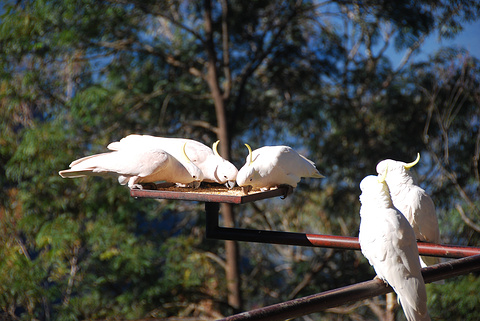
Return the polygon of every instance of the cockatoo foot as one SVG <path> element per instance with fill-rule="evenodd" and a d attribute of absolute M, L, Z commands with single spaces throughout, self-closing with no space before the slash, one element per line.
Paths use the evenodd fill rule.
<path fill-rule="evenodd" d="M 133 189 L 137 189 L 142 190 L 145 188 L 141 185 L 143 184 L 133 184 L 128 186 L 130 187 L 128 188 Z"/>
<path fill-rule="evenodd" d="M 383 281 L 383 282 L 385 286 L 386 287 L 390 286 L 389 285 L 387 281 L 382 278 L 380 278 L 377 274 L 374 278 L 374 280 L 378 279 L 382 281 Z"/>
<path fill-rule="evenodd" d="M 281 187 L 286 188 L 285 194 L 281 197 L 281 199 L 285 199 L 288 195 L 292 194 L 294 189 L 293 186 L 285 184 L 283 184 L 278 186 L 279 188 Z"/>
<path fill-rule="evenodd" d="M 236 183 L 236 181 L 228 181 L 224 184 L 228 189 L 233 189 L 231 188 L 235 187 Z"/>
<path fill-rule="evenodd" d="M 154 183 L 144 183 L 140 184 L 136 184 L 141 186 L 141 189 L 152 190 L 157 190 L 157 185 Z"/>

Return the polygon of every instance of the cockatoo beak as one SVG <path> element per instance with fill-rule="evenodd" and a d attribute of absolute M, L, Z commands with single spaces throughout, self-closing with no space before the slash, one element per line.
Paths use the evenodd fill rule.
<path fill-rule="evenodd" d="M 200 187 L 201 183 L 200 181 L 194 181 L 191 183 L 193 188 L 196 189 Z"/>
<path fill-rule="evenodd" d="M 405 169 L 407 169 L 407 170 L 411 168 L 417 164 L 419 162 L 420 158 L 420 153 L 417 153 L 417 157 L 416 160 L 410 163 L 408 163 L 404 165 Z"/>
<path fill-rule="evenodd" d="M 232 180 L 234 181 L 227 181 L 225 184 L 225 185 L 228 189 L 232 189 L 236 184 L 236 181 Z"/>
<path fill-rule="evenodd" d="M 248 194 L 252 189 L 253 187 L 250 185 L 245 185 L 247 186 L 242 186 L 242 190 L 244 194 Z"/>

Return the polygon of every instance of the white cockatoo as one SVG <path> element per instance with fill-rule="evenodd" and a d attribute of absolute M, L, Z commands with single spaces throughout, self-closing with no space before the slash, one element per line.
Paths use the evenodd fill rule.
<path fill-rule="evenodd" d="M 428 194 L 420 187 L 414 184 L 414 180 L 409 170 L 419 162 L 421 154 L 417 154 L 415 162 L 407 163 L 389 159 L 379 162 L 376 167 L 377 173 L 382 176 L 388 167 L 388 173 L 386 181 L 390 191 L 392 201 L 395 207 L 405 216 L 415 232 L 416 240 L 435 243 L 440 243 L 439 226 L 434 203 Z M 434 257 L 421 257 L 421 262 L 422 266 L 432 265 L 438 263 L 438 258 Z"/>
<path fill-rule="evenodd" d="M 324 176 L 319 173 L 314 163 L 298 153 L 290 147 L 286 146 L 265 146 L 257 149 L 252 152 L 251 147 L 246 143 L 249 153 L 246 159 L 246 163 L 239 171 L 237 177 L 237 185 L 243 187 L 244 192 L 247 192 L 253 188 L 258 188 L 264 191 L 281 185 L 285 185 L 289 186 L 290 191 L 297 186 L 302 177 L 306 177 L 323 178 Z"/>
<path fill-rule="evenodd" d="M 218 141 L 213 144 L 213 149 L 195 140 L 180 138 L 171 138 L 132 134 L 121 139 L 120 141 L 109 144 L 107 148 L 111 150 L 120 150 L 124 148 L 128 148 L 133 145 L 138 147 L 142 146 L 149 147 L 153 146 L 161 148 L 177 158 L 182 159 L 177 147 L 186 144 L 185 152 L 188 157 L 203 173 L 203 181 L 224 184 L 229 188 L 234 188 L 238 169 L 230 162 L 221 157 L 217 151 Z"/>
<path fill-rule="evenodd" d="M 425 285 L 422 275 L 415 235 L 412 228 L 404 216 L 394 206 L 391 200 L 389 190 L 384 177 L 370 175 L 364 178 L 360 184 L 361 193 L 360 198 L 361 205 L 360 212 L 361 221 L 360 225 L 359 240 L 362 253 L 374 268 L 378 277 L 388 283 L 395 291 L 408 321 L 430 320 L 427 309 L 427 298 Z"/>
<path fill-rule="evenodd" d="M 162 181 L 184 185 L 190 185 L 197 188 L 200 185 L 201 177 L 195 176 L 203 173 L 192 163 L 187 162 L 188 158 L 184 153 L 185 162 L 185 166 L 174 157 L 160 148 L 144 148 L 138 149 L 133 147 L 116 151 L 92 155 L 74 161 L 69 165 L 70 169 L 60 171 L 58 174 L 64 178 L 74 178 L 86 176 L 100 176 L 104 177 L 113 176 L 118 178 L 118 182 L 122 185 L 128 184 L 128 188 L 142 188 L 141 183 L 151 183 Z"/>

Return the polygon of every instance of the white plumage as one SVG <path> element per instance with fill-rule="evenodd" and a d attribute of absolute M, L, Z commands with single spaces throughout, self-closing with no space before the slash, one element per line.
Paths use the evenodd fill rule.
<path fill-rule="evenodd" d="M 438 222 L 433 201 L 424 189 L 414 184 L 414 181 L 409 169 L 418 163 L 420 157 L 419 153 L 416 160 L 412 163 L 408 163 L 387 159 L 378 163 L 376 168 L 378 175 L 382 175 L 388 167 L 388 174 L 386 178 L 386 182 L 389 188 L 393 204 L 407 219 L 410 224 L 413 228 L 417 240 L 428 242 L 439 243 L 440 238 Z M 438 263 L 438 258 L 432 257 L 422 257 L 421 262 L 422 266 L 432 265 Z"/>
<path fill-rule="evenodd" d="M 378 277 L 387 282 L 397 294 L 401 305 L 408 321 L 430 320 L 426 305 L 427 299 L 424 281 L 422 276 L 415 236 L 412 228 L 406 219 L 392 204 L 387 184 L 376 176 L 366 176 L 360 184 L 361 193 L 360 198 L 361 205 L 360 212 L 361 220 L 359 238 L 362 253 L 374 268 Z"/>
<path fill-rule="evenodd" d="M 282 185 L 287 185 L 295 188 L 302 177 L 309 177 L 320 178 L 325 177 L 317 171 L 314 163 L 298 153 L 290 147 L 286 146 L 265 146 L 257 149 L 252 152 L 249 145 L 245 144 L 249 150 L 249 154 L 246 159 L 246 163 L 239 171 L 237 177 L 237 185 L 244 187 L 247 192 L 251 188 L 258 188 L 265 190 Z"/>
<path fill-rule="evenodd" d="M 113 142 L 106 147 L 111 150 L 120 150 L 131 146 L 144 147 L 148 148 L 154 146 L 163 149 L 177 158 L 182 159 L 178 147 L 186 144 L 185 152 L 188 158 L 202 171 L 203 181 L 224 184 L 229 188 L 234 188 L 236 177 L 238 172 L 237 168 L 231 163 L 220 156 L 217 150 L 218 140 L 213 146 L 213 150 L 204 144 L 194 140 L 181 138 L 172 138 L 158 137 L 147 135 L 141 135 L 134 134 L 124 137 L 118 142 Z"/>
<path fill-rule="evenodd" d="M 112 176 L 117 177 L 120 184 L 123 185 L 127 184 L 131 188 L 142 188 L 141 183 L 151 183 L 159 181 L 164 181 L 173 183 L 188 184 L 192 183 L 195 185 L 197 178 L 192 176 L 188 169 L 175 158 L 163 150 L 158 148 L 140 149 L 130 148 L 117 151 L 88 156 L 74 161 L 69 165 L 70 169 L 60 171 L 58 174 L 64 178 L 73 178 L 87 176 L 100 176 L 105 177 Z M 191 163 L 189 167 L 195 166 Z"/>

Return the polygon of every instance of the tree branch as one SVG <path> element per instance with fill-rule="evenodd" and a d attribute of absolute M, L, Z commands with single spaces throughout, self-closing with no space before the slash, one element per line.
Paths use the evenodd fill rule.
<path fill-rule="evenodd" d="M 464 222 L 470 227 L 477 232 L 480 233 L 480 225 L 477 224 L 470 219 L 465 213 L 462 207 L 457 203 L 455 206 L 461 217 Z"/>
<path fill-rule="evenodd" d="M 326 256 L 322 258 L 322 261 L 320 262 L 315 263 L 311 268 L 304 276 L 303 280 L 296 286 L 288 296 L 288 297 L 292 299 L 296 297 L 300 291 L 306 287 L 311 282 L 315 275 L 323 269 L 325 265 L 333 255 L 335 253 L 333 249 L 329 249 L 327 252 Z"/>
<path fill-rule="evenodd" d="M 217 137 L 218 135 L 219 129 L 208 122 L 207 121 L 197 120 L 191 120 L 193 121 L 188 121 L 187 120 L 186 125 L 189 125 L 193 127 L 198 127 L 206 129 L 210 131 L 216 135 Z"/>

